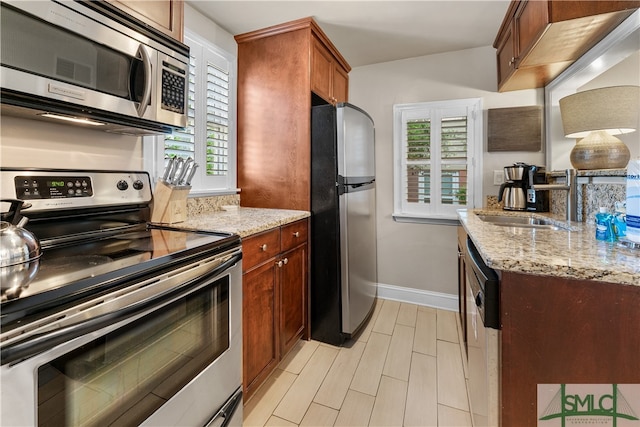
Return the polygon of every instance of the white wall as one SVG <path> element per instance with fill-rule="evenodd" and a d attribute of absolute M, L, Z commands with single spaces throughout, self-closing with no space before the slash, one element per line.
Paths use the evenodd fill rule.
<path fill-rule="evenodd" d="M 479 48 L 403 60 L 354 68 L 350 74 L 349 100 L 367 111 L 374 119 L 376 126 L 376 161 L 378 240 L 378 274 L 380 283 L 431 292 L 457 295 L 456 227 L 421 224 L 395 223 L 391 216 L 393 209 L 393 181 L 392 108 L 394 104 L 479 97 L 483 98 L 484 118 L 484 140 L 483 195 L 497 195 L 498 187 L 493 186 L 493 171 L 517 161 L 540 165 L 544 164 L 544 153 L 486 153 L 486 109 L 514 106 L 543 105 L 543 90 L 531 90 L 501 93 L 497 93 L 495 48 L 488 46 Z"/>

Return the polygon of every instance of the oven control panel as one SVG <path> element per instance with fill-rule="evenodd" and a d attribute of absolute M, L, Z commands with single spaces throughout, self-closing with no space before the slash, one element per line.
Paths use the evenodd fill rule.
<path fill-rule="evenodd" d="M 52 177 L 24 176 L 19 175 L 14 178 L 16 194 L 16 198 L 25 200 L 40 199 L 55 199 L 66 198 L 89 197 L 93 196 L 93 188 L 91 179 L 87 176 L 56 176 Z"/>
<path fill-rule="evenodd" d="M 152 199 L 150 177 L 146 172 L 116 171 L 82 171 L 60 170 L 8 169 L 2 168 L 0 172 L 0 194 L 3 199 L 21 199 L 31 204 L 30 211 L 63 209 L 149 203 Z"/>

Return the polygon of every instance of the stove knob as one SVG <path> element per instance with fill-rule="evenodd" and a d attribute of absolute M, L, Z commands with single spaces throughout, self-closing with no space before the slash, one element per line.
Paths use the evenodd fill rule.
<path fill-rule="evenodd" d="M 120 180 L 119 182 L 118 180 L 117 187 L 118 189 L 123 191 L 128 189 L 129 185 L 128 184 L 125 180 Z"/>
<path fill-rule="evenodd" d="M 133 183 L 133 188 L 136 190 L 142 190 L 144 187 L 144 185 L 142 181 L 140 180 L 135 180 Z"/>

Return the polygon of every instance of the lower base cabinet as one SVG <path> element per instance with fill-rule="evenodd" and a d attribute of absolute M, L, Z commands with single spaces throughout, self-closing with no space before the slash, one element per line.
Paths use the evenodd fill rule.
<path fill-rule="evenodd" d="M 300 338 L 308 334 L 308 220 L 305 219 L 243 239 L 243 390 L 246 400 L 253 394 Z"/>

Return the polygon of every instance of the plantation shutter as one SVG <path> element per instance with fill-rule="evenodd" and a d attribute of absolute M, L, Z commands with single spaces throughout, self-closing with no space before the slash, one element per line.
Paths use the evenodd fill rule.
<path fill-rule="evenodd" d="M 225 176 L 228 172 L 228 149 L 229 121 L 229 73 L 215 66 L 214 64 L 207 63 L 207 114 L 206 118 L 207 122 L 206 127 L 207 131 L 206 142 L 206 172 L 208 176 Z"/>
<path fill-rule="evenodd" d="M 469 154 L 476 134 L 474 112 L 479 110 L 479 101 L 465 103 L 460 101 L 416 104 L 406 104 L 394 107 L 395 122 L 394 139 L 396 146 L 396 179 L 394 197 L 395 210 L 394 217 L 419 217 L 450 218 L 455 217 L 457 209 L 473 206 L 469 177 L 473 175 L 472 158 Z"/>

